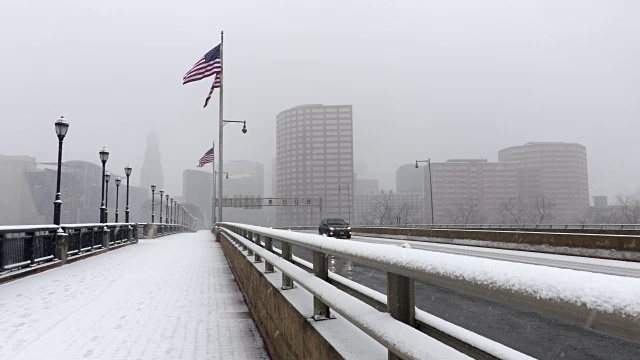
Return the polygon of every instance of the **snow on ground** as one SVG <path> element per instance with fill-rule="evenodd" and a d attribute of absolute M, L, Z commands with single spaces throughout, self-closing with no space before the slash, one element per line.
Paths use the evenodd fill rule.
<path fill-rule="evenodd" d="M 221 250 L 209 232 L 203 231 L 193 234 L 179 234 L 151 240 L 142 240 L 137 244 L 18 280 L 0 285 L 0 359 L 205 359 L 269 359 L 263 343 Z"/>
<path fill-rule="evenodd" d="M 358 256 L 421 273 L 432 274 L 459 279 L 498 289 L 502 289 L 525 294 L 540 299 L 565 302 L 608 313 L 616 313 L 638 319 L 640 315 L 640 302 L 637 297 L 640 292 L 640 278 L 633 278 L 527 264 L 474 257 L 403 248 L 392 245 L 374 244 L 320 237 L 316 235 L 245 225 L 239 225 L 248 229 L 262 232 L 277 237 L 287 237 L 307 246 L 320 247 L 326 251 Z"/>

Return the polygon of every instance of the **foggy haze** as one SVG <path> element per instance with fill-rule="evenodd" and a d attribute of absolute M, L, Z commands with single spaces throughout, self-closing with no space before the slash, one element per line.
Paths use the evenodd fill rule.
<path fill-rule="evenodd" d="M 132 184 L 138 184 L 148 132 L 155 127 L 159 136 L 166 191 L 173 194 L 182 193 L 182 170 L 195 168 L 198 160 L 217 138 L 218 110 L 217 90 L 209 107 L 201 108 L 214 77 L 182 86 L 182 75 L 219 41 L 220 31 L 224 29 L 224 110 L 226 120 L 247 120 L 247 135 L 236 123 L 225 126 L 225 160 L 250 160 L 260 162 L 267 168 L 265 191 L 270 192 L 271 162 L 275 157 L 275 115 L 297 104 L 353 104 L 354 159 L 366 161 L 371 177 L 380 179 L 380 189 L 395 189 L 396 167 L 420 159 L 485 158 L 496 162 L 498 149 L 534 141 L 577 142 L 587 147 L 590 196 L 633 192 L 640 183 L 637 142 L 640 125 L 640 80 L 639 3 L 626 1 L 392 1 L 235 1 L 231 2 L 167 1 L 6 1 L 0 3 L 0 96 L 3 112 L 1 154 L 34 156 L 39 161 L 55 161 L 57 146 L 53 122 L 63 114 L 71 124 L 64 145 L 64 160 L 84 160 L 99 163 L 98 150 L 105 145 L 111 153 L 106 169 L 122 174 L 125 163 L 133 165 Z"/>

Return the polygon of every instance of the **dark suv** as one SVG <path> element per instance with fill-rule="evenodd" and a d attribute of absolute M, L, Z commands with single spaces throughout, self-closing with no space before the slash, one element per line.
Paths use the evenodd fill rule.
<path fill-rule="evenodd" d="M 350 225 L 342 219 L 338 218 L 329 218 L 321 221 L 319 228 L 319 234 L 321 235 L 325 234 L 329 237 L 334 237 L 338 238 L 343 237 L 350 239 L 352 234 Z"/>

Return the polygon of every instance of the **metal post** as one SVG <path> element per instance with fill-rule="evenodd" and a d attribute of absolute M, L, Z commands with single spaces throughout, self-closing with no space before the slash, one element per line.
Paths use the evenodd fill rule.
<path fill-rule="evenodd" d="M 414 281 L 413 279 L 400 275 L 392 273 L 387 273 L 387 302 L 389 314 L 395 319 L 409 325 L 409 326 L 416 327 L 415 315 L 415 304 Z M 388 359 L 399 360 L 401 358 L 389 351 L 388 355 Z"/>
<path fill-rule="evenodd" d="M 61 225 L 61 206 L 62 202 L 61 197 L 61 167 L 62 155 L 63 139 L 59 137 L 58 161 L 57 168 L 57 182 L 56 193 L 54 203 L 54 225 Z"/>
<path fill-rule="evenodd" d="M 216 189 L 215 172 L 216 174 L 215 167 L 215 161 L 212 161 L 212 195 L 211 222 L 212 228 L 216 222 L 216 216 L 215 209 L 216 201 L 215 203 L 216 197 Z M 212 152 L 215 152 L 215 141 L 213 141 Z"/>
<path fill-rule="evenodd" d="M 120 180 L 118 177 L 116 180 L 116 201 L 115 218 L 115 222 L 118 223 L 119 213 L 119 190 Z"/>
<path fill-rule="evenodd" d="M 107 223 L 108 221 L 108 186 L 110 177 L 110 173 L 108 173 L 106 174 L 105 183 L 105 221 L 103 222 Z"/>
<path fill-rule="evenodd" d="M 289 262 L 292 262 L 292 251 L 291 244 L 283 241 L 281 242 L 282 246 L 282 259 L 283 259 Z M 293 283 L 292 279 L 283 273 L 282 276 L 282 289 L 285 290 L 293 288 Z"/>
<path fill-rule="evenodd" d="M 253 233 L 246 230 L 244 230 L 244 237 L 250 241 L 251 242 L 253 242 Z M 247 248 L 247 256 L 250 256 L 254 254 L 253 252 L 254 251 L 249 248 Z"/>
<path fill-rule="evenodd" d="M 260 237 L 260 235 L 258 234 L 253 234 L 253 241 L 259 246 L 261 246 Z M 254 261 L 255 263 L 259 263 L 263 261 L 258 253 L 255 253 L 254 257 Z"/>
<path fill-rule="evenodd" d="M 127 181 L 126 186 L 126 203 L 125 218 L 125 222 L 128 223 L 130 222 L 130 218 L 129 201 L 129 186 L 130 172 L 126 174 Z M 129 171 L 125 169 L 126 173 L 127 172 Z"/>
<path fill-rule="evenodd" d="M 432 178 L 431 174 L 432 174 L 431 168 L 431 164 L 430 159 L 429 157 L 428 162 L 429 177 L 430 193 L 431 215 L 431 223 L 433 226 L 434 222 L 434 217 L 433 198 L 432 182 Z"/>
<path fill-rule="evenodd" d="M 222 206 L 223 190 L 222 183 L 223 161 L 223 128 L 224 124 L 223 111 L 223 74 L 224 70 L 221 70 L 220 75 L 219 100 L 219 168 L 218 187 L 219 193 L 218 216 L 216 222 L 223 222 L 222 211 Z M 223 36 L 225 32 L 221 31 L 220 54 L 220 61 L 221 69 L 224 69 L 223 64 Z"/>
<path fill-rule="evenodd" d="M 102 186 L 101 197 L 100 218 L 100 223 L 105 223 L 105 203 L 104 199 L 105 181 L 105 162 L 103 162 L 102 165 L 102 175 L 101 180 Z"/>
<path fill-rule="evenodd" d="M 166 208 L 165 223 L 168 224 L 169 224 L 169 194 L 165 195 L 166 204 Z"/>
<path fill-rule="evenodd" d="M 266 251 L 273 252 L 272 238 L 270 237 L 264 237 L 265 247 Z M 272 273 L 274 272 L 274 268 L 272 264 L 267 261 L 265 261 L 265 273 Z"/>
<path fill-rule="evenodd" d="M 159 215 L 159 223 L 162 224 L 162 218 L 163 200 L 164 190 L 160 190 L 160 198 Z"/>
<path fill-rule="evenodd" d="M 313 251 L 313 267 L 314 275 L 320 279 L 326 281 L 329 279 L 328 272 L 328 259 L 327 255 L 321 252 L 317 251 Z M 314 314 L 313 316 L 314 320 L 324 320 L 330 318 L 330 311 L 329 307 L 325 304 L 318 298 L 314 296 Z"/>
<path fill-rule="evenodd" d="M 155 205 L 154 201 L 155 197 L 155 188 L 152 188 L 152 199 L 151 218 L 151 222 L 152 224 L 155 223 L 154 205 Z"/>

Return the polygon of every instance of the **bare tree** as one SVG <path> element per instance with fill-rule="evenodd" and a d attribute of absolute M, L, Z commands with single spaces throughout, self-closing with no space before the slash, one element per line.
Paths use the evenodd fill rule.
<path fill-rule="evenodd" d="M 617 199 L 616 205 L 621 215 L 621 220 L 627 223 L 636 224 L 640 222 L 640 199 L 634 197 L 628 194 L 626 195 L 619 195 L 615 198 Z"/>
<path fill-rule="evenodd" d="M 410 217 L 410 213 L 415 210 L 411 205 L 405 202 L 398 202 L 395 196 L 390 192 L 381 191 L 381 192 L 376 199 L 368 209 L 366 209 L 360 220 L 365 225 L 406 225 Z"/>
<path fill-rule="evenodd" d="M 541 224 L 545 222 L 549 222 L 554 219 L 553 210 L 556 204 L 549 200 L 543 195 L 542 195 L 535 198 L 529 205 L 529 211 L 527 212 L 527 216 L 533 223 L 537 224 Z"/>
<path fill-rule="evenodd" d="M 484 220 L 481 215 L 479 209 L 479 205 L 477 200 L 470 197 L 462 199 L 457 202 L 454 209 L 448 211 L 448 216 L 450 220 L 453 224 L 473 224 L 482 223 Z"/>
<path fill-rule="evenodd" d="M 518 198 L 508 198 L 508 199 L 501 201 L 499 205 L 502 216 L 507 219 L 506 222 L 513 224 L 520 224 L 526 222 L 528 209 L 525 202 Z"/>

